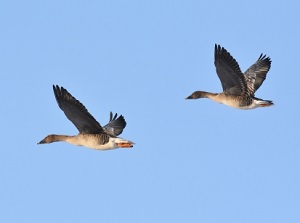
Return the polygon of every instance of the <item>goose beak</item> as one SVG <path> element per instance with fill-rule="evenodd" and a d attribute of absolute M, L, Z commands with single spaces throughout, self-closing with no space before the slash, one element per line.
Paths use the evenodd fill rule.
<path fill-rule="evenodd" d="M 43 140 L 42 140 L 36 144 L 45 144 L 46 142 L 44 138 Z"/>

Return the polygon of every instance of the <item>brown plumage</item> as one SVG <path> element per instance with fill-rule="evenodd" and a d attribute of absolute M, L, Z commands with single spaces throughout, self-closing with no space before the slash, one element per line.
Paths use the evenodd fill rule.
<path fill-rule="evenodd" d="M 53 85 L 53 89 L 56 100 L 59 106 L 69 120 L 75 125 L 79 132 L 79 134 L 75 136 L 57 135 L 51 134 L 46 137 L 37 144 L 50 143 L 60 141 L 64 141 L 75 145 L 79 145 L 84 146 L 95 149 L 103 150 L 112 149 L 116 148 L 121 147 L 129 148 L 133 146 L 133 142 L 123 139 L 117 136 L 121 134 L 123 130 L 126 126 L 126 122 L 123 116 L 121 114 L 118 118 L 117 114 L 113 115 L 111 111 L 110 114 L 109 123 L 102 127 L 96 120 L 88 111 L 83 104 L 70 94 L 65 88 Z"/>
<path fill-rule="evenodd" d="M 215 101 L 235 108 L 244 109 L 252 109 L 258 107 L 263 107 L 273 105 L 273 101 L 256 98 L 254 94 L 258 88 L 262 85 L 263 81 L 266 79 L 266 75 L 269 70 L 271 66 L 271 59 L 265 55 L 261 54 L 258 59 L 253 65 L 248 68 L 244 74 L 241 71 L 239 66 L 237 62 L 230 54 L 227 50 L 219 45 L 215 45 L 214 62 L 216 69 L 217 74 L 220 80 L 222 85 L 223 91 L 222 93 L 213 93 L 202 91 L 196 91 L 186 98 L 187 99 L 209 98 Z"/>

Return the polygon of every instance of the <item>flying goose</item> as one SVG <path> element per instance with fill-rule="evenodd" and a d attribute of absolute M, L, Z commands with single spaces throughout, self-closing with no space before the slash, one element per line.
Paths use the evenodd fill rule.
<path fill-rule="evenodd" d="M 244 74 L 241 71 L 239 66 L 237 62 L 230 54 L 227 50 L 219 45 L 215 44 L 214 61 L 215 66 L 217 74 L 221 82 L 223 89 L 223 93 L 213 93 L 202 91 L 196 91 L 186 98 L 187 99 L 209 98 L 217 102 L 225 104 L 225 105 L 240 109 L 253 109 L 259 107 L 264 107 L 273 105 L 273 102 L 269 100 L 265 100 L 255 97 L 254 95 L 256 91 L 262 84 L 266 77 L 266 75 L 269 70 L 271 66 L 271 59 L 265 55 L 261 54 L 258 59 L 253 65 L 248 68 Z"/>
<path fill-rule="evenodd" d="M 56 100 L 59 106 L 69 120 L 75 125 L 79 132 L 80 133 L 74 136 L 62 135 L 56 135 L 52 134 L 47 136 L 37 144 L 53 143 L 51 142 L 63 141 L 75 145 L 79 146 L 83 146 L 94 149 L 99 150 L 109 150 L 119 148 L 132 148 L 134 143 L 128 140 L 116 136 L 121 134 L 126 125 L 126 122 L 123 116 L 121 115 L 117 118 L 117 113 L 113 116 L 113 112 L 110 112 L 110 118 L 108 124 L 102 127 L 96 120 L 88 111 L 83 104 L 70 94 L 65 88 L 53 85 L 53 89 Z"/>

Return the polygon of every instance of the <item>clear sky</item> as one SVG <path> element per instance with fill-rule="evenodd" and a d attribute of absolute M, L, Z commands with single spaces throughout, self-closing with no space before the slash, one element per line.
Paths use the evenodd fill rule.
<path fill-rule="evenodd" d="M 0 1 L 0 61 L 1 92 L 0 222 L 107 222 L 142 222 L 265 223 L 300 222 L 300 203 L 299 88 L 300 75 L 299 71 L 300 5 L 299 1 L 204 1 L 189 0 L 125 1 L 118 0 L 104 1 L 53 0 L 49 1 L 4 1 Z M 195 89 L 221 93 L 222 88 L 214 68 L 213 57 L 215 43 L 223 45 L 239 63 L 243 72 L 263 53 L 271 57 L 272 65 L 265 82 L 255 96 L 275 101 L 273 107 L 245 111 L 228 107 L 206 99 L 185 100 Z M 128 125 L 121 136 L 135 142 L 135 148 L 109 151 L 97 151 L 64 143 L 37 145 L 38 141 L 50 133 L 76 135 L 78 131 L 58 107 L 52 91 L 52 84 L 63 86 L 87 107 L 91 114 L 103 125 L 107 123 L 110 110 L 124 115 Z"/>

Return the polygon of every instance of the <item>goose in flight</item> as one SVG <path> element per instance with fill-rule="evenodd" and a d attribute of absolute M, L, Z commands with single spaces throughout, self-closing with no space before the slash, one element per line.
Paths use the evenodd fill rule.
<path fill-rule="evenodd" d="M 121 114 L 118 118 L 116 113 L 113 117 L 112 111 L 110 114 L 110 118 L 108 124 L 102 127 L 96 120 L 88 111 L 83 104 L 70 94 L 65 88 L 53 85 L 53 89 L 56 100 L 59 106 L 66 116 L 75 126 L 79 132 L 76 136 L 61 135 L 57 135 L 53 134 L 47 136 L 37 144 L 53 143 L 51 142 L 63 141 L 75 145 L 79 146 L 83 146 L 94 149 L 99 150 L 109 150 L 119 148 L 129 148 L 133 147 L 134 142 L 127 140 L 118 137 L 122 132 L 126 125 L 126 122 L 123 116 Z"/>
<path fill-rule="evenodd" d="M 213 93 L 202 91 L 196 91 L 186 98 L 187 99 L 209 98 L 217 102 L 225 104 L 225 105 L 240 109 L 253 109 L 259 107 L 265 107 L 273 105 L 273 102 L 269 100 L 265 100 L 255 97 L 254 95 L 256 91 L 261 86 L 263 82 L 266 78 L 267 73 L 271 66 L 271 59 L 265 55 L 261 54 L 258 59 L 253 65 L 248 68 L 244 74 L 241 71 L 239 66 L 237 62 L 230 54 L 227 50 L 219 45 L 215 45 L 214 62 L 216 69 L 217 74 L 220 80 L 222 85 L 223 91 L 222 93 Z"/>

